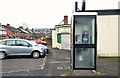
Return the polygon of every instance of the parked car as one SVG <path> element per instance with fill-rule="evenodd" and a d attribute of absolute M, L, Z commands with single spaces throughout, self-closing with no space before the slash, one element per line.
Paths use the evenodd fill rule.
<path fill-rule="evenodd" d="M 3 59 L 7 57 L 7 56 L 22 55 L 30 55 L 34 58 L 39 58 L 39 56 L 45 56 L 46 54 L 44 50 L 44 48 L 40 47 L 37 43 L 32 41 L 21 39 L 4 39 L 6 40 L 1 40 L 0 43 L 0 59 Z"/>
<path fill-rule="evenodd" d="M 40 40 L 34 40 L 37 44 L 41 44 L 46 45 L 47 43 L 47 42 Z"/>
<path fill-rule="evenodd" d="M 47 53 L 48 55 L 49 51 L 48 47 L 42 44 L 38 44 L 39 46 L 44 48 L 46 53 Z"/>

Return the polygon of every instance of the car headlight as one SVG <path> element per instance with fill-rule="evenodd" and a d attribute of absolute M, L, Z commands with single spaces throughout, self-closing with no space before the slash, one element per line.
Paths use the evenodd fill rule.
<path fill-rule="evenodd" d="M 44 50 L 44 48 L 40 47 L 41 50 Z"/>

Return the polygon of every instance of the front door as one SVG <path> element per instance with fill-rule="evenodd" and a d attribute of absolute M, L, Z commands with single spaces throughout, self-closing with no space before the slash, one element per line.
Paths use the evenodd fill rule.
<path fill-rule="evenodd" d="M 16 40 L 16 44 L 18 48 L 17 49 L 17 54 L 20 55 L 30 55 L 32 50 L 31 47 L 28 47 L 29 44 L 25 41 L 21 40 Z"/>
<path fill-rule="evenodd" d="M 16 45 L 15 40 L 6 40 L 6 44 L 4 45 L 6 45 L 5 49 L 7 50 L 7 54 L 9 55 L 13 55 L 16 54 L 17 50 L 17 46 Z"/>

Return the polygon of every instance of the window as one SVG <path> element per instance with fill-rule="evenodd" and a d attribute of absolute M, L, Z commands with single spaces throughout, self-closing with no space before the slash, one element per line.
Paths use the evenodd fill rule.
<path fill-rule="evenodd" d="M 41 40 L 36 40 L 36 42 L 41 42 Z"/>
<path fill-rule="evenodd" d="M 0 44 L 5 45 L 5 41 L 1 41 Z"/>
<path fill-rule="evenodd" d="M 15 46 L 15 41 L 11 40 L 13 41 L 8 41 L 7 40 L 6 45 L 11 46 Z"/>
<path fill-rule="evenodd" d="M 17 42 L 17 46 L 28 46 L 29 44 L 27 42 L 18 40 Z"/>
<path fill-rule="evenodd" d="M 75 37 L 74 35 L 75 39 L 75 44 L 95 44 L 95 16 L 75 16 Z"/>
<path fill-rule="evenodd" d="M 94 68 L 95 64 L 94 65 L 95 61 L 94 58 L 95 52 L 95 48 L 75 48 L 75 67 L 78 68 L 85 68 L 89 67 L 90 68 Z"/>

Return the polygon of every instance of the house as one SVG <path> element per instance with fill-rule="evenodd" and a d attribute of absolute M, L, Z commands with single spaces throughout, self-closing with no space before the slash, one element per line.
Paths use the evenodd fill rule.
<path fill-rule="evenodd" d="M 52 48 L 57 48 L 61 49 L 70 50 L 70 42 L 71 28 L 71 24 L 68 24 L 68 16 L 64 16 L 64 24 L 55 25 L 55 29 L 53 30 L 52 31 Z"/>
<path fill-rule="evenodd" d="M 16 29 L 16 38 L 20 38 L 20 30 L 18 29 Z"/>
<path fill-rule="evenodd" d="M 36 34 L 35 38 L 36 37 L 38 39 L 40 39 L 40 32 L 38 30 L 34 30 Z"/>
<path fill-rule="evenodd" d="M 3 39 L 6 38 L 7 34 L 7 30 L 1 26 L 1 22 L 0 24 L 0 35 Z"/>
<path fill-rule="evenodd" d="M 36 35 L 36 33 L 34 29 L 32 28 L 31 32 L 32 30 L 32 39 L 35 39 Z"/>
<path fill-rule="evenodd" d="M 7 30 L 7 38 L 15 38 L 16 36 L 16 29 L 13 27 L 9 25 L 11 24 L 6 24 L 8 25 L 3 25 L 1 26 Z"/>
<path fill-rule="evenodd" d="M 27 28 L 28 29 L 24 29 L 28 32 L 28 39 L 30 39 L 31 41 L 32 37 L 32 31 L 31 30 Z"/>
<path fill-rule="evenodd" d="M 11 29 L 15 31 L 13 35 L 14 38 L 20 38 L 20 30 L 16 29 L 18 28 L 11 27 Z"/>
<path fill-rule="evenodd" d="M 20 30 L 20 38 L 27 39 L 28 39 L 28 34 L 29 32 L 22 28 L 24 27 L 20 26 L 19 27 L 18 29 Z"/>

